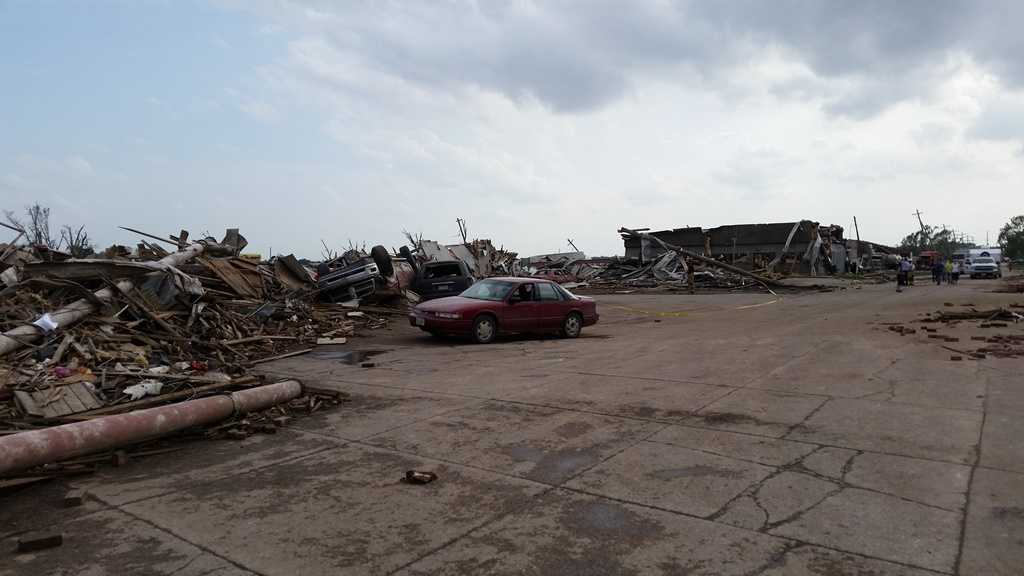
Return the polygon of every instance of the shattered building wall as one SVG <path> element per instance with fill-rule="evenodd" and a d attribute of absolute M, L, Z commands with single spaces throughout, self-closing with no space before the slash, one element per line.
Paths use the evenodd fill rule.
<path fill-rule="evenodd" d="M 517 254 L 501 249 L 497 249 L 489 239 L 478 239 L 465 244 L 442 245 L 435 241 L 425 239 L 418 244 L 424 261 L 462 261 L 467 265 L 473 275 L 478 278 L 504 274 L 513 275 L 518 268 L 517 263 Z"/>
<path fill-rule="evenodd" d="M 810 220 L 802 220 L 797 222 L 727 225 L 709 229 L 693 227 L 659 231 L 650 234 L 672 245 L 751 269 L 775 268 L 779 272 L 813 274 L 845 271 L 846 251 L 842 226 L 822 226 Z M 628 234 L 623 236 L 626 257 L 651 262 L 666 250 L 659 245 Z"/>

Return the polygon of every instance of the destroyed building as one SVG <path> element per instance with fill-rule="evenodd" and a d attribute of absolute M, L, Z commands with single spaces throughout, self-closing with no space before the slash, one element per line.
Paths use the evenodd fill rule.
<path fill-rule="evenodd" d="M 847 267 L 845 243 L 842 226 L 824 226 L 809 220 L 795 222 L 726 225 L 708 229 L 689 227 L 650 232 L 649 235 L 674 246 L 747 269 L 789 274 L 829 274 L 846 271 Z M 661 245 L 645 237 L 629 233 L 622 233 L 626 259 L 638 259 L 642 264 L 656 259 L 667 250 Z"/>

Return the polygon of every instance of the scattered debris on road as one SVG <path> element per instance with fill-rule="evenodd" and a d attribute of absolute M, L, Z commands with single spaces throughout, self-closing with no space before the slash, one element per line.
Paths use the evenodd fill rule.
<path fill-rule="evenodd" d="M 438 479 L 437 474 L 430 472 L 426 472 L 414 470 L 410 470 L 405 473 L 404 480 L 406 483 L 415 484 L 428 484 Z"/>

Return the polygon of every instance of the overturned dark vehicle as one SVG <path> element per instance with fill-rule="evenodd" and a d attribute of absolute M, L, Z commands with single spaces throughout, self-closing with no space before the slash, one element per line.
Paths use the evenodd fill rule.
<path fill-rule="evenodd" d="M 462 261 L 437 261 L 418 263 L 409 261 L 414 264 L 415 276 L 410 288 L 423 300 L 459 295 L 474 283 L 474 278 L 467 264 Z"/>
<path fill-rule="evenodd" d="M 374 246 L 369 255 L 360 250 L 349 250 L 338 257 L 319 264 L 317 268 L 317 289 L 321 299 L 332 302 L 344 302 L 368 298 L 388 285 L 388 279 L 394 275 L 394 267 L 390 253 L 382 246 Z"/>

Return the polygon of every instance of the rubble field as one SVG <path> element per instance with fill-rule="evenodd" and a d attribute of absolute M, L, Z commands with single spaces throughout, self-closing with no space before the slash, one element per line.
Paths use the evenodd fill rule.
<path fill-rule="evenodd" d="M 402 321 L 404 302 L 346 307 L 300 296 L 265 268 L 252 273 L 228 255 L 229 266 L 266 281 L 261 297 L 243 296 L 203 261 L 184 271 L 210 293 L 203 310 L 157 307 L 136 288 L 118 292 L 93 315 L 51 342 L 45 355 L 22 349 L 5 367 L 44 415 L 26 419 L 16 398 L 8 400 L 7 430 L 47 429 L 50 421 L 87 421 L 88 411 L 47 416 L 54 390 L 86 383 L 109 413 L 171 392 L 202 400 L 204 386 L 225 386 L 239 394 L 264 384 L 298 379 L 307 391 L 282 406 L 191 431 L 204 441 L 176 437 L 9 477 L 6 495 L 0 497 L 0 574 L 594 574 L 1017 574 L 1024 561 L 1024 436 L 1023 298 L 1002 288 L 1020 281 L 965 280 L 956 286 L 917 285 L 898 294 L 892 284 L 834 280 L 830 292 L 755 289 L 690 295 L 684 290 L 597 294 L 601 322 L 576 339 L 511 337 L 488 346 L 428 337 Z M 83 296 L 82 290 L 63 284 L 18 294 L 25 322 Z M 252 311 L 268 299 L 279 304 L 264 320 Z M 133 387 L 145 381 L 164 383 L 159 396 Z M 347 338 L 347 342 L 317 344 L 318 338 Z M 143 327 L 151 342 L 134 337 Z"/>

